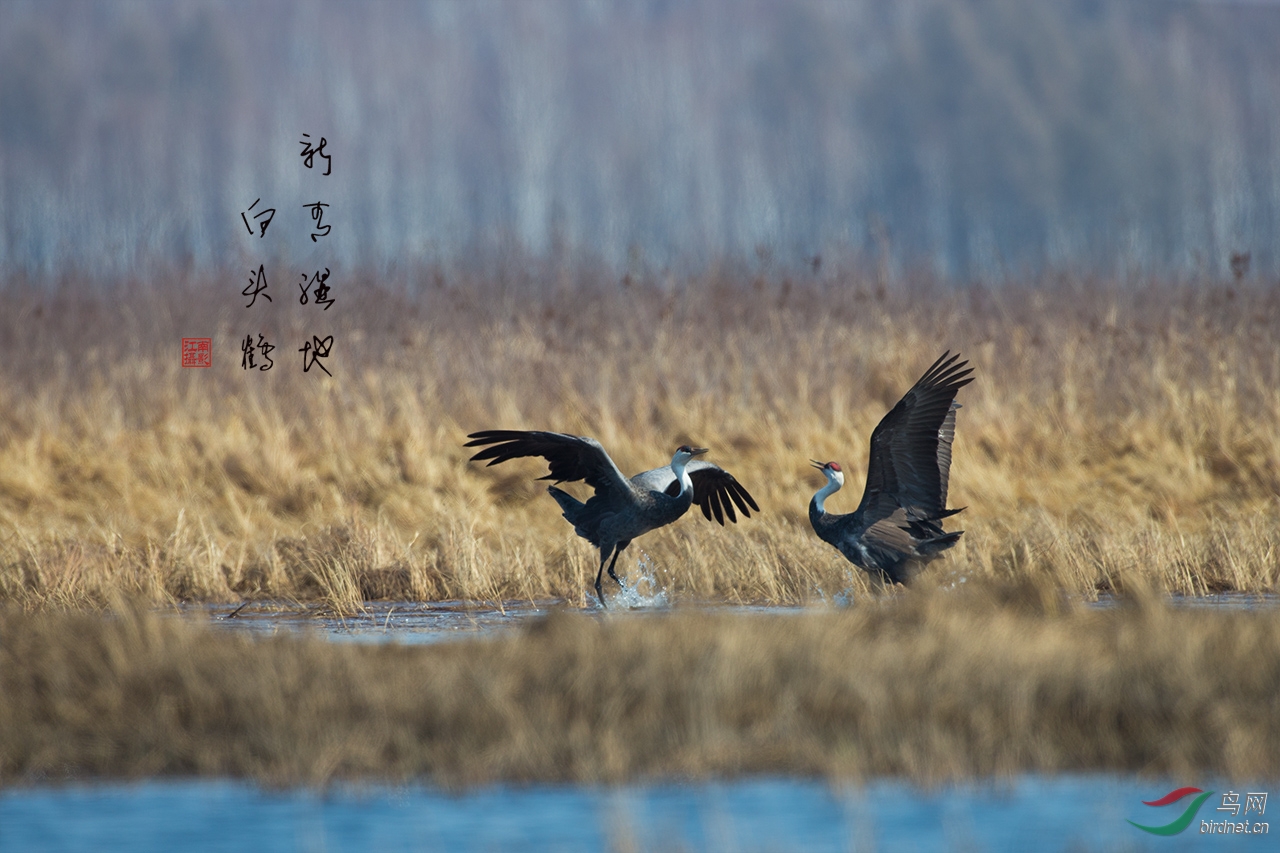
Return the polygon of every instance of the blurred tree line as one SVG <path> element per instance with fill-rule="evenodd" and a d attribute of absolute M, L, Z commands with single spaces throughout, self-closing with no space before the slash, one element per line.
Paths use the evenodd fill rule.
<path fill-rule="evenodd" d="M 81 3 L 70 0 L 5 0 L 0 15 L 0 268 L 45 274 L 74 269 L 117 274 L 156 262 L 228 267 L 262 255 L 386 267 L 460 260 L 498 250 L 595 255 L 615 269 L 635 271 L 732 259 L 800 265 L 817 256 L 852 258 L 960 278 L 1057 267 L 1105 272 L 1137 270 L 1224 275 L 1232 252 L 1251 252 L 1253 274 L 1280 272 L 1280 4 L 1162 0 L 840 0 L 836 2 L 393 2 L 371 4 L 282 0 Z M 302 133 L 327 137 L 334 175 L 323 179 L 300 166 Z M 238 214 L 257 198 L 281 210 L 266 238 L 249 238 Z M 332 239 L 319 247 L 306 238 L 304 203 L 329 202 Z"/>

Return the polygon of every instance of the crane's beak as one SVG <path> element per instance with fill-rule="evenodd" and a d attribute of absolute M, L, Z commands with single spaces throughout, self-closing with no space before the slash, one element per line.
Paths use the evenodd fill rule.
<path fill-rule="evenodd" d="M 810 459 L 812 466 L 820 470 L 826 470 L 826 465 L 815 460 Z"/>
<path fill-rule="evenodd" d="M 709 448 L 693 448 L 691 451 L 691 456 L 696 456 L 704 454 L 708 452 Z"/>

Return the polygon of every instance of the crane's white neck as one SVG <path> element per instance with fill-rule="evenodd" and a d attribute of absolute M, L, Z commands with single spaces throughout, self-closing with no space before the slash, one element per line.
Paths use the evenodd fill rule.
<path fill-rule="evenodd" d="M 676 478 L 681 484 L 681 495 L 692 491 L 693 485 L 686 468 L 689 458 L 682 458 L 684 454 L 677 454 L 671 463 L 671 467 Z"/>
<path fill-rule="evenodd" d="M 843 484 L 840 480 L 832 476 L 827 476 L 827 484 L 816 493 L 813 498 L 816 508 L 819 513 L 825 512 L 824 505 L 825 499 L 840 489 Z"/>

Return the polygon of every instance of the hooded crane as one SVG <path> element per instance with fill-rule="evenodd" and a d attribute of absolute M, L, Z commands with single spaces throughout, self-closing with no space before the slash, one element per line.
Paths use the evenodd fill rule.
<path fill-rule="evenodd" d="M 907 584 L 921 566 L 955 544 L 964 531 L 945 532 L 941 521 L 962 509 L 946 509 L 951 450 L 954 435 L 958 390 L 973 381 L 966 363 L 948 352 L 938 359 L 880 422 L 872 433 L 866 486 L 860 504 L 852 514 L 828 514 L 823 502 L 844 485 L 844 474 L 838 462 L 812 463 L 824 473 L 828 483 L 813 496 L 809 509 L 810 521 L 818 536 L 838 549 L 846 558 L 881 582 Z"/>
<path fill-rule="evenodd" d="M 594 586 L 601 605 L 605 606 L 601 583 L 607 559 L 609 576 L 622 585 L 614 570 L 618 557 L 636 537 L 676 521 L 696 502 L 707 519 L 714 517 L 723 527 L 725 515 L 736 524 L 735 505 L 746 518 L 759 506 L 735 477 L 712 463 L 690 460 L 708 450 L 684 445 L 676 449 L 670 465 L 640 473 L 628 480 L 598 442 L 592 438 L 542 431 L 488 430 L 470 434 L 466 447 L 485 446 L 470 461 L 489 460 L 490 466 L 513 458 L 539 456 L 548 461 L 550 473 L 540 479 L 560 482 L 585 481 L 596 493 L 584 503 L 552 485 L 548 490 L 578 534 L 600 550 L 600 565 Z"/>

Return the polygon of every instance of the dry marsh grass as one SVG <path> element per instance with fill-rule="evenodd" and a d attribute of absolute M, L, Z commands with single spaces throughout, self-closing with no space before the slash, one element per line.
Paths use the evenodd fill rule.
<path fill-rule="evenodd" d="M 800 282 L 719 271 L 684 280 L 618 283 L 583 267 L 472 272 L 426 270 L 385 286 L 352 274 L 336 278 L 334 309 L 318 315 L 280 293 L 275 303 L 246 310 L 233 280 L 178 275 L 103 290 L 71 282 L 43 291 L 13 281 L 0 290 L 0 598 L 26 608 L 103 605 L 119 595 L 161 604 L 177 600 L 322 599 L 349 610 L 367 598 L 502 599 L 561 597 L 585 605 L 596 559 L 534 479 L 544 473 L 537 460 L 488 468 L 467 464 L 464 435 L 481 428 L 548 428 L 596 436 L 628 473 L 659 465 L 680 442 L 699 443 L 746 484 L 763 508 L 760 515 L 723 530 L 694 514 L 637 542 L 673 597 L 793 603 L 865 585 L 858 572 L 812 535 L 806 505 L 819 483 L 808 458 L 841 460 L 854 484 L 830 503 L 839 512 L 857 505 L 870 431 L 885 411 L 943 349 L 960 350 L 976 367 L 976 382 L 962 391 L 950 497 L 966 535 L 930 572 L 940 578 L 1032 578 L 1081 596 L 1138 586 L 1187 593 L 1276 590 L 1280 568 L 1280 294 L 1274 286 L 1138 282 L 1120 285 L 1069 278 L 953 288 L 909 281 L 887 288 L 870 278 L 842 275 Z M 334 334 L 333 378 L 302 371 L 296 342 L 317 331 Z M 242 372 L 236 341 L 263 332 L 277 346 L 271 372 Z M 183 371 L 177 345 L 183 334 L 214 337 L 214 368 Z"/>
<path fill-rule="evenodd" d="M 592 782 L 792 772 L 850 780 L 890 774 L 930 782 L 1024 772 L 1117 771 L 1185 778 L 1263 779 L 1280 775 L 1280 721 L 1274 707 L 1280 676 L 1280 620 L 1274 610 L 1230 613 L 1170 607 L 1149 596 L 1131 606 L 1101 610 L 1062 606 L 1056 593 L 1024 585 L 901 596 L 891 604 L 768 616 L 695 611 L 656 616 L 589 616 L 563 610 L 505 637 L 432 646 L 339 644 L 293 636 L 259 640 L 128 607 L 109 615 L 0 609 L 0 786 L 74 778 L 204 775 L 247 777 L 275 784 L 321 784 L 338 779 L 425 779 L 450 786 L 526 780 Z"/>

